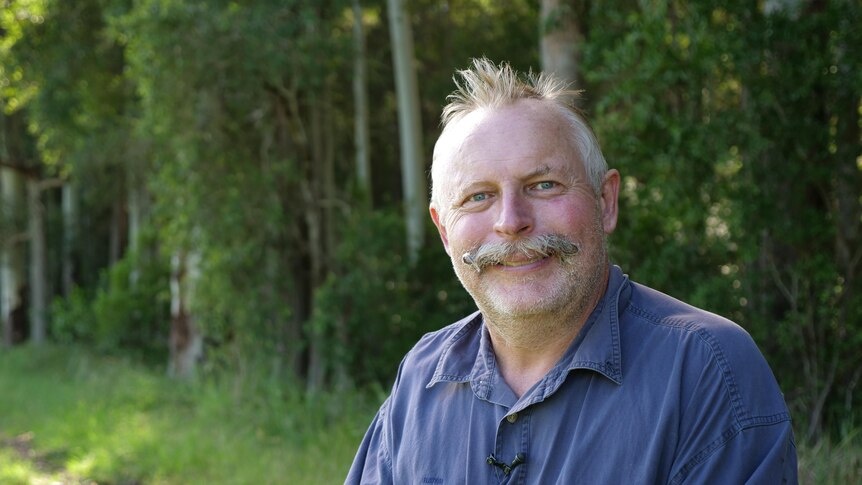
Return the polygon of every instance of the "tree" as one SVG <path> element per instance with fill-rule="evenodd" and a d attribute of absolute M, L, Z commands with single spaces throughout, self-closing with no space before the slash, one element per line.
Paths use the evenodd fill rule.
<path fill-rule="evenodd" d="M 64 297 L 70 297 L 75 284 L 75 275 L 77 267 L 76 249 L 78 244 L 78 228 L 79 224 L 78 215 L 78 188 L 73 180 L 63 185 L 62 189 L 62 199 L 61 206 L 63 225 L 62 233 L 63 237 L 61 271 L 62 277 L 62 292 Z"/>
<path fill-rule="evenodd" d="M 771 297 L 757 299 L 749 317 L 773 340 L 776 351 L 781 353 L 799 415 L 805 416 L 805 439 L 816 441 L 848 412 L 859 398 L 857 384 L 862 374 L 862 362 L 857 351 L 861 337 L 857 323 L 862 321 L 860 266 L 862 255 L 862 176 L 858 164 L 862 138 L 860 119 L 860 58 L 849 54 L 862 44 L 862 37 L 853 26 L 862 19 L 862 10 L 855 2 L 778 2 L 755 17 L 761 28 L 749 32 L 748 40 L 758 56 L 739 61 L 747 109 L 758 108 L 751 116 L 757 135 L 745 160 L 749 186 L 759 191 L 758 203 L 739 208 L 751 225 L 763 229 L 749 237 L 755 264 L 748 265 L 752 292 L 764 292 Z M 803 44 L 793 39 L 807 39 Z M 793 214 L 792 220 L 781 216 Z"/>
<path fill-rule="evenodd" d="M 365 36 L 363 28 L 363 13 L 359 0 L 352 0 L 353 22 L 353 43 L 354 47 L 353 56 L 354 67 L 353 72 L 353 93 L 355 109 L 354 118 L 354 139 L 356 155 L 356 178 L 361 197 L 370 199 L 372 186 L 371 181 L 370 146 L 367 83 L 367 64 L 365 42 Z"/>
<path fill-rule="evenodd" d="M 405 9 L 404 0 L 388 0 L 388 9 L 398 103 L 398 111 L 401 157 L 403 200 L 406 224 L 408 253 L 411 263 L 415 263 L 424 241 L 424 233 L 426 214 L 426 194 L 424 178 L 423 145 L 418 86 L 416 75 L 412 33 L 409 16 Z"/>
<path fill-rule="evenodd" d="M 542 0 L 540 18 L 540 45 L 542 70 L 555 76 L 563 81 L 573 85 L 578 85 L 579 46 L 583 40 L 581 34 L 575 5 L 579 0 Z"/>
<path fill-rule="evenodd" d="M 0 199 L 2 203 L 0 231 L 0 289 L 0 323 L 2 323 L 2 345 L 9 346 L 25 337 L 20 334 L 25 324 L 26 305 L 25 246 L 26 237 L 24 231 L 20 228 L 26 206 L 25 202 L 23 177 L 16 170 L 0 164 Z"/>
<path fill-rule="evenodd" d="M 30 247 L 30 328 L 30 338 L 33 343 L 38 345 L 44 343 L 47 330 L 47 304 L 48 300 L 47 259 L 44 210 L 41 200 L 42 188 L 39 179 L 30 179 L 27 183 L 28 228 Z"/>
<path fill-rule="evenodd" d="M 2 46 L 4 88 L 2 95 L 5 108 L 26 120 L 36 139 L 30 156 L 26 158 L 28 179 L 30 266 L 30 277 L 32 336 L 35 341 L 41 341 L 47 333 L 47 307 L 52 285 L 45 221 L 50 217 L 45 208 L 45 191 L 56 187 L 58 179 L 73 179 L 78 176 L 88 179 L 87 192 L 82 194 L 90 208 L 85 229 L 92 236 L 82 253 L 95 255 L 87 265 L 79 265 L 75 275 L 68 264 L 63 279 L 68 289 L 74 276 L 83 275 L 88 268 L 90 282 L 98 279 L 98 270 L 107 262 L 117 259 L 122 250 L 120 238 L 115 238 L 108 251 L 97 236 L 106 225 L 99 211 L 103 206 L 115 206 L 115 199 L 122 199 L 122 184 L 105 178 L 123 161 L 121 139 L 127 136 L 122 119 L 124 84 L 119 81 L 122 67 L 116 46 L 100 37 L 105 30 L 100 2 L 41 2 L 7 1 L 6 8 L 15 15 L 3 15 L 1 21 L 4 34 Z M 71 263 L 75 248 L 65 247 L 66 263 Z M 114 221 L 122 221 L 122 211 L 115 211 Z M 68 220 L 67 227 L 71 230 L 77 223 Z"/>
<path fill-rule="evenodd" d="M 196 376 L 198 364 L 203 355 L 203 335 L 195 312 L 191 311 L 194 307 L 195 290 L 200 280 L 200 254 L 195 252 L 176 251 L 171 258 L 171 315 L 169 344 L 170 354 L 168 365 L 168 375 L 179 378 L 188 379 Z"/>

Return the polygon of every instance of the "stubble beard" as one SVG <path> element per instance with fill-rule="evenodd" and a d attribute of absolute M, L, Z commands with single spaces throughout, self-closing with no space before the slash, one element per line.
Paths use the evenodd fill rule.
<path fill-rule="evenodd" d="M 465 262 L 459 262 L 452 258 L 456 273 L 462 284 L 471 295 L 484 316 L 486 324 L 511 346 L 534 348 L 547 340 L 572 333 L 573 329 L 581 325 L 597 302 L 608 261 L 606 236 L 603 231 L 599 215 L 581 243 L 571 242 L 579 249 L 575 254 L 566 256 L 552 255 L 562 272 L 562 278 L 540 279 L 534 275 L 521 277 L 520 281 L 509 279 L 512 284 L 518 286 L 527 286 L 555 284 L 536 295 L 507 295 L 499 281 L 495 281 Z"/>

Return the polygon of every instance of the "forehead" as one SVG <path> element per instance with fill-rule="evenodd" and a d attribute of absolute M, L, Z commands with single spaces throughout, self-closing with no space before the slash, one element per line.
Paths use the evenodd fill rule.
<path fill-rule="evenodd" d="M 469 181 L 464 178 L 491 177 L 510 171 L 535 172 L 537 168 L 548 167 L 552 170 L 583 172 L 583 167 L 574 143 L 571 124 L 556 107 L 546 101 L 532 100 L 523 100 L 501 108 L 474 111 L 454 124 L 447 127 L 435 146 L 434 163 L 432 174 L 435 186 L 442 190 L 452 190 L 455 186 Z"/>

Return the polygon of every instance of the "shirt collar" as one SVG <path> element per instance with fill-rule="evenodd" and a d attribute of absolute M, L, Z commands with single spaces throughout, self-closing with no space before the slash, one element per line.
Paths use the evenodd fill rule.
<path fill-rule="evenodd" d="M 622 374 L 619 317 L 628 304 L 631 293 L 631 286 L 627 277 L 617 265 L 610 268 L 608 286 L 604 295 L 592 313 L 580 334 L 569 348 L 553 371 L 558 370 L 567 372 L 576 369 L 588 369 L 599 373 L 618 384 L 622 383 Z"/>
<path fill-rule="evenodd" d="M 629 280 L 616 265 L 610 267 L 607 290 L 591 314 L 580 333 L 558 363 L 543 380 L 542 398 L 554 392 L 565 378 L 569 371 L 577 369 L 592 370 L 619 384 L 623 383 L 619 326 L 619 314 L 626 308 L 631 291 Z M 488 399 L 498 386 L 493 385 L 500 374 L 496 370 L 496 360 L 491 347 L 491 342 L 479 311 L 462 320 L 462 325 L 456 327 L 455 334 L 446 341 L 434 373 L 426 387 L 430 388 L 438 382 L 470 382 L 475 394 L 482 399 Z"/>

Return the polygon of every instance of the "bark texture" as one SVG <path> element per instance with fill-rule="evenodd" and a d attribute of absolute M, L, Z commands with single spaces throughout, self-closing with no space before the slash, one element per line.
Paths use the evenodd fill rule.
<path fill-rule="evenodd" d="M 195 376 L 197 365 L 203 356 L 203 336 L 191 311 L 195 290 L 195 286 L 200 276 L 199 264 L 200 258 L 199 254 L 192 252 L 178 251 L 172 256 L 171 287 L 171 324 L 169 348 L 170 354 L 168 373 L 171 377 L 188 379 Z"/>

